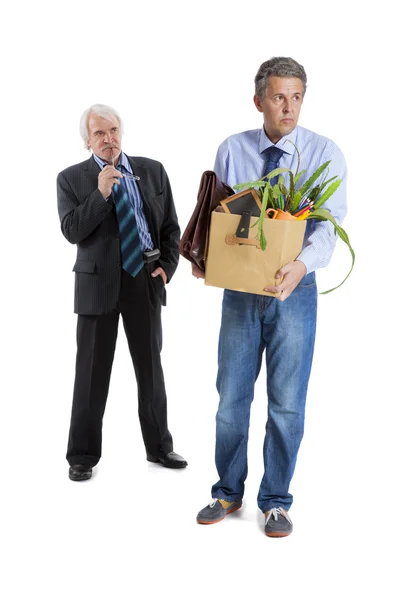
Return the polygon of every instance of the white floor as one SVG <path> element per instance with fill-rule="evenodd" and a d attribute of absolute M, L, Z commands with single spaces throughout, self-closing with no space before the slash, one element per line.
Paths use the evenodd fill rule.
<path fill-rule="evenodd" d="M 66 344 L 60 352 L 66 364 L 60 364 L 54 351 L 50 370 L 41 365 L 41 357 L 32 355 L 32 369 L 27 380 L 13 381 L 17 389 L 25 391 L 8 410 L 8 421 L 3 421 L 2 516 L 3 573 L 1 583 L 9 600 L 37 597 L 46 600 L 132 598 L 185 600 L 217 596 L 223 598 L 260 597 L 323 599 L 397 598 L 397 574 L 399 529 L 396 512 L 395 424 L 387 420 L 391 396 L 384 394 L 380 398 L 383 413 L 374 409 L 378 380 L 358 362 L 359 367 L 350 366 L 351 346 L 344 344 L 341 357 L 323 341 L 333 335 L 327 313 L 332 297 L 321 301 L 319 333 L 308 401 L 306 431 L 292 485 L 294 533 L 288 539 L 268 539 L 263 532 L 262 516 L 255 503 L 262 470 L 262 445 L 266 412 L 264 368 L 257 383 L 250 428 L 248 480 L 243 508 L 215 526 L 199 526 L 195 520 L 197 512 L 210 500 L 210 488 L 216 477 L 213 460 L 214 444 L 214 417 L 218 398 L 214 386 L 217 327 L 209 328 L 210 319 L 198 318 L 189 326 L 191 315 L 182 299 L 181 280 L 194 293 L 184 266 L 164 315 L 164 367 L 168 390 L 170 426 L 176 450 L 188 459 L 188 468 L 177 472 L 146 462 L 137 416 L 134 378 L 122 328 L 118 343 L 104 427 L 103 457 L 89 482 L 69 482 L 64 458 L 73 378 L 75 316 L 67 316 L 62 328 L 52 334 L 54 340 L 59 334 Z M 173 336 L 174 324 L 179 317 L 182 332 L 190 330 L 204 352 L 198 364 L 181 348 L 185 335 Z M 219 290 L 205 289 L 198 281 L 198 302 L 219 301 Z M 335 378 L 331 370 L 341 370 L 340 379 Z M 335 363 L 334 369 L 325 364 L 327 360 Z"/>
<path fill-rule="evenodd" d="M 348 502 L 341 498 L 349 482 L 349 472 L 341 474 L 334 470 L 320 478 L 317 463 L 299 466 L 296 483 L 297 501 L 291 512 L 295 527 L 292 537 L 280 540 L 267 539 L 262 530 L 262 517 L 255 505 L 256 489 L 254 467 L 243 509 L 214 526 L 200 526 L 195 523 L 196 512 L 208 499 L 208 480 L 214 479 L 211 462 L 204 468 L 209 451 L 203 456 L 192 447 L 182 448 L 191 463 L 186 471 L 174 472 L 145 463 L 138 444 L 128 444 L 135 453 L 126 461 L 118 460 L 117 448 L 123 448 L 116 440 L 89 483 L 75 484 L 68 481 L 65 465 L 57 459 L 27 462 L 18 477 L 4 482 L 3 493 L 6 497 L 2 528 L 3 564 L 2 586 L 6 589 L 6 600 L 37 597 L 47 600 L 129 598 L 136 597 L 154 599 L 161 597 L 179 599 L 220 596 L 238 599 L 244 596 L 255 598 L 261 594 L 285 599 L 294 598 L 328 599 L 345 598 L 397 598 L 398 528 L 395 522 L 395 513 L 386 504 L 362 502 L 358 508 L 352 493 Z"/>
<path fill-rule="evenodd" d="M 326 7 L 315 0 L 269 4 L 266 0 L 181 2 L 73 2 L 65 4 L 41 0 L 6 5 L 2 36 L 2 78 L 7 85 L 2 101 L 1 289 L 0 516 L 0 596 L 2 600 L 234 600 L 268 598 L 275 600 L 399 600 L 399 351 L 397 177 L 398 118 L 397 113 L 398 32 L 391 1 L 382 0 L 377 4 L 339 1 Z M 356 252 L 356 270 L 340 290 L 319 298 L 318 334 L 307 408 L 306 431 L 292 485 L 294 533 L 287 539 L 276 540 L 265 537 L 256 500 L 262 469 L 262 445 L 266 415 L 265 370 L 258 380 L 252 414 L 249 449 L 249 472 L 243 509 L 214 526 L 197 526 L 195 515 L 210 499 L 210 489 L 216 478 L 214 463 L 214 419 L 218 401 L 215 384 L 221 292 L 191 278 L 188 264 L 183 260 L 168 291 L 168 306 L 164 311 L 164 366 L 169 402 L 169 420 L 176 451 L 187 457 L 189 468 L 174 472 L 146 462 L 137 416 L 135 381 L 121 325 L 104 427 L 103 457 L 90 482 L 74 483 L 68 480 L 65 454 L 74 374 L 76 317 L 72 314 L 75 249 L 62 238 L 56 207 L 56 173 L 89 157 L 79 137 L 78 122 L 83 110 L 97 101 L 115 106 L 125 120 L 124 152 L 161 160 L 169 175 L 182 230 L 192 214 L 202 172 L 213 167 L 217 146 L 230 134 L 263 125 L 252 101 L 254 75 L 260 64 L 272 56 L 292 56 L 307 68 L 309 83 L 299 124 L 333 139 L 343 151 L 349 168 L 349 212 L 344 224 Z M 341 282 L 350 264 L 348 251 L 340 241 L 331 264 L 317 275 L 321 291 Z"/>

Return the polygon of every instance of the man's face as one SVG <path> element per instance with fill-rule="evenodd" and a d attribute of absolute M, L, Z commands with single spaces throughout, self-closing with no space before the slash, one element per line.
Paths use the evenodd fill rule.
<path fill-rule="evenodd" d="M 88 120 L 88 124 L 89 138 L 88 143 L 92 151 L 98 156 L 111 164 L 119 155 L 121 151 L 121 134 L 119 120 L 115 117 L 106 119 L 90 112 Z"/>
<path fill-rule="evenodd" d="M 275 144 L 283 137 L 291 133 L 297 124 L 303 99 L 303 86 L 300 78 L 284 78 L 272 76 L 268 78 L 268 83 L 266 93 L 262 100 L 258 96 L 254 96 L 254 102 L 258 110 L 264 114 L 264 128 L 271 142 Z"/>

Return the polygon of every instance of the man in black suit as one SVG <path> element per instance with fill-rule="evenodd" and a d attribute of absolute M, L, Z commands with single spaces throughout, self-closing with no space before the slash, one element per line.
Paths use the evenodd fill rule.
<path fill-rule="evenodd" d="M 179 254 L 178 248 L 180 232 L 168 177 L 161 163 L 147 158 L 128 157 L 121 151 L 122 121 L 114 109 L 103 105 L 94 105 L 82 114 L 80 129 L 87 149 L 93 153 L 90 159 L 61 171 L 57 180 L 58 208 L 63 234 L 70 243 L 77 244 L 77 259 L 75 265 L 75 311 L 78 315 L 76 372 L 67 456 L 70 465 L 69 478 L 75 481 L 89 479 L 101 455 L 102 427 L 116 342 L 119 317 L 121 313 L 137 380 L 140 423 L 148 460 L 170 468 L 186 468 L 187 462 L 173 451 L 172 438 L 167 425 L 167 403 L 160 355 L 162 342 L 161 305 L 166 303 L 165 285 L 176 270 Z M 133 252 L 135 267 L 133 271 L 128 266 L 126 251 Z"/>

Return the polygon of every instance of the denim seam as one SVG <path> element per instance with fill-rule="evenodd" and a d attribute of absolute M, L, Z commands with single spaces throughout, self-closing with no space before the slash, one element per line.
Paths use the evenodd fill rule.
<path fill-rule="evenodd" d="M 219 499 L 223 500 L 227 502 L 237 502 L 242 501 L 243 497 L 239 497 L 238 499 L 227 498 L 226 496 L 213 495 L 213 497 Z M 234 496 L 236 495 L 231 495 Z"/>

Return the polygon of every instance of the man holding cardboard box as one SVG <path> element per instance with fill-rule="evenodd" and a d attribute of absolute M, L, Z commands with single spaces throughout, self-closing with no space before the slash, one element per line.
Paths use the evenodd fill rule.
<path fill-rule="evenodd" d="M 317 296 L 315 270 L 329 264 L 337 238 L 330 223 L 310 220 L 307 224 L 303 247 L 296 260 L 288 262 L 275 275 L 280 284 L 264 287 L 265 292 L 278 295 L 270 296 L 225 289 L 223 303 L 219 346 L 217 387 L 220 399 L 216 422 L 216 465 L 220 479 L 212 488 L 212 500 L 196 517 L 201 524 L 214 524 L 241 507 L 247 470 L 247 449 L 250 409 L 254 394 L 254 385 L 260 371 L 262 355 L 266 351 L 268 405 L 268 418 L 263 452 L 265 469 L 258 495 L 258 506 L 265 515 L 265 534 L 270 537 L 284 537 L 292 532 L 293 525 L 288 513 L 293 499 L 289 490 L 303 433 L 306 396 L 312 361 L 316 326 Z M 277 57 L 263 63 L 256 74 L 254 102 L 259 112 L 263 112 L 264 128 L 232 135 L 219 146 L 214 170 L 221 181 L 232 187 L 241 182 L 257 180 L 279 166 L 296 170 L 297 159 L 296 146 L 301 154 L 301 169 L 306 169 L 302 181 L 306 181 L 322 163 L 330 160 L 330 174 L 338 176 L 342 181 L 340 188 L 324 205 L 340 224 L 346 213 L 346 166 L 342 153 L 332 141 L 297 125 L 307 83 L 305 69 L 292 58 Z M 204 275 L 193 266 L 193 275 Z"/>

